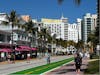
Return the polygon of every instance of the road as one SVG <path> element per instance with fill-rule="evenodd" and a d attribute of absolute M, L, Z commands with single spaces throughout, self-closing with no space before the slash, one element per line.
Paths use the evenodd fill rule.
<path fill-rule="evenodd" d="M 47 64 L 46 59 L 47 58 L 40 58 L 42 59 L 36 58 L 38 59 L 31 60 L 30 63 L 27 63 L 27 61 L 18 62 L 14 64 L 8 64 L 0 65 L 0 75 L 7 75 L 11 73 L 12 73 L 23 70 L 35 67 L 40 66 L 46 64 Z M 74 56 L 52 56 L 51 58 L 51 62 L 55 62 L 58 61 L 72 57 Z"/>

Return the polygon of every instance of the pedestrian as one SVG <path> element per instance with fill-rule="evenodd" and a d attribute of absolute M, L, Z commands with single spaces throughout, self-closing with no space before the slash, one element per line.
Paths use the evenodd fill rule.
<path fill-rule="evenodd" d="M 47 64 L 50 64 L 50 54 L 48 52 L 46 58 L 47 56 Z"/>
<path fill-rule="evenodd" d="M 11 54 L 11 62 L 14 63 L 15 63 L 15 55 L 13 54 Z"/>
<path fill-rule="evenodd" d="M 1 53 L 1 59 L 3 62 L 5 57 L 4 53 L 5 52 Z"/>
<path fill-rule="evenodd" d="M 24 54 L 22 54 L 22 60 L 24 60 Z"/>
<path fill-rule="evenodd" d="M 27 53 L 27 63 L 30 63 L 30 53 Z"/>
<path fill-rule="evenodd" d="M 78 75 L 80 73 L 80 69 L 82 64 L 82 56 L 81 58 L 78 52 L 75 57 L 75 61 L 74 59 L 75 62 L 76 72 Z"/>
<path fill-rule="evenodd" d="M 8 63 L 11 63 L 11 57 L 10 53 L 8 53 L 7 58 Z"/>

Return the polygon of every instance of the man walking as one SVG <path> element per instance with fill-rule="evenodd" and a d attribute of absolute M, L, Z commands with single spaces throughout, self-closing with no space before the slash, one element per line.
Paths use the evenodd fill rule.
<path fill-rule="evenodd" d="M 46 55 L 47 64 L 50 64 L 50 54 L 48 52 Z"/>
<path fill-rule="evenodd" d="M 78 52 L 77 54 L 74 61 L 75 61 L 75 65 L 77 74 L 81 73 L 80 72 L 80 68 L 82 64 L 82 56 L 81 58 Z"/>

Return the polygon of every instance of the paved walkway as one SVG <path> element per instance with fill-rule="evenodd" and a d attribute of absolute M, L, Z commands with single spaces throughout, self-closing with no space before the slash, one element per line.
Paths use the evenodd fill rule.
<path fill-rule="evenodd" d="M 44 74 L 45 75 L 77 75 L 76 71 L 75 73 L 75 68 L 74 61 L 71 62 L 71 63 L 63 65 L 60 67 L 51 71 Z M 84 71 L 87 67 L 88 63 L 88 59 L 87 58 L 83 58 L 82 60 L 83 62 L 82 63 L 80 75 L 84 75 Z"/>

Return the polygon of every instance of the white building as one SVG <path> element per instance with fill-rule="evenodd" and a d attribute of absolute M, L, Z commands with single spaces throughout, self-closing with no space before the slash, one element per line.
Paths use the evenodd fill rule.
<path fill-rule="evenodd" d="M 83 33 L 82 31 L 83 35 L 83 40 L 86 44 L 87 43 L 88 35 L 92 32 L 90 31 L 94 31 L 96 26 L 96 20 L 97 16 L 95 15 L 93 15 L 89 13 L 87 13 L 83 18 Z"/>
<path fill-rule="evenodd" d="M 47 28 L 51 35 L 54 34 L 56 34 L 56 38 L 59 38 L 60 40 L 60 38 L 64 40 L 67 40 L 68 38 L 68 19 L 63 17 L 62 15 L 61 19 L 48 19 L 42 18 L 41 22 L 43 23 L 43 26 Z"/>
<path fill-rule="evenodd" d="M 91 31 L 94 31 L 97 26 L 97 16 L 98 15 L 94 14 L 92 16 L 92 22 L 93 22 L 91 27 Z"/>
<path fill-rule="evenodd" d="M 77 17 L 77 21 L 78 29 L 77 27 L 78 31 L 78 39 L 81 40 L 82 40 L 82 19 L 78 18 Z"/>
<path fill-rule="evenodd" d="M 77 43 L 78 41 L 78 25 L 75 23 L 71 24 L 68 24 L 68 40 L 71 40 Z"/>
<path fill-rule="evenodd" d="M 28 36 L 28 33 L 25 32 L 25 28 L 23 28 L 21 25 L 19 26 L 18 25 L 14 25 L 14 27 L 13 27 L 13 42 L 14 44 L 20 44 L 20 45 L 29 45 L 29 44 L 31 40 L 30 40 L 30 36 Z M 6 13 L 0 13 L 0 29 L 2 32 L 8 32 L 10 37 L 10 40 L 5 39 L 5 43 L 6 41 L 9 41 L 6 43 L 11 44 L 11 40 L 12 40 L 12 38 L 11 38 L 11 33 L 12 33 L 12 25 L 9 24 L 8 25 L 5 25 L 3 24 L 3 21 L 9 22 L 7 18 L 8 16 Z M 1 39 L 2 37 L 5 38 L 5 36 L 6 34 L 2 34 L 2 36 L 0 36 Z M 20 23 L 22 24 L 23 21 L 20 20 L 21 22 Z M 3 40 L 2 43 L 4 43 Z M 4 36 L 3 36 L 4 35 Z"/>

